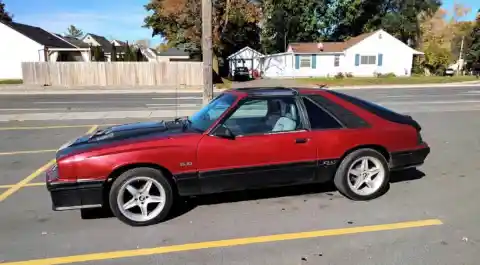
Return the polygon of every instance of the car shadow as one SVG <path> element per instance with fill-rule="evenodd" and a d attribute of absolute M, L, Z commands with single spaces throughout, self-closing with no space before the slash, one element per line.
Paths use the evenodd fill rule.
<path fill-rule="evenodd" d="M 189 212 L 199 206 L 206 205 L 210 205 L 246 201 L 253 201 L 265 199 L 287 197 L 303 195 L 322 194 L 328 197 L 342 196 L 337 194 L 336 195 L 337 190 L 331 181 L 327 183 L 317 184 L 310 184 L 294 186 L 274 188 L 270 188 L 255 190 L 250 190 L 231 192 L 209 195 L 204 195 L 191 198 L 182 199 L 177 205 L 168 219 L 168 220 L 176 218 Z M 392 184 L 411 181 L 423 178 L 425 173 L 414 168 L 405 170 L 397 171 L 392 172 L 390 176 L 390 183 Z"/>
<path fill-rule="evenodd" d="M 318 194 L 328 197 L 342 196 L 335 193 L 336 189 L 332 182 L 327 183 L 303 185 L 253 190 L 249 190 L 230 192 L 186 198 L 179 197 L 176 202 L 169 215 L 165 221 L 172 220 L 185 214 L 195 209 L 196 207 L 204 205 L 210 205 L 246 201 L 253 201 L 265 199 Z M 407 182 L 423 178 L 426 174 L 416 169 L 405 170 L 392 172 L 390 178 L 390 183 Z M 81 211 L 82 219 L 97 219 L 115 217 L 109 208 L 100 208 L 98 209 L 85 209 Z"/>

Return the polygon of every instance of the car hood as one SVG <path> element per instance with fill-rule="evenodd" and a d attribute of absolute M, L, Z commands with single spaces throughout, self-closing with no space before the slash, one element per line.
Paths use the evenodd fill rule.
<path fill-rule="evenodd" d="M 99 129 L 92 133 L 84 135 L 66 143 L 60 147 L 56 154 L 56 158 L 59 159 L 73 153 L 77 153 L 83 151 L 87 151 L 92 148 L 97 148 L 109 144 L 113 144 L 131 140 L 145 140 L 158 137 L 198 132 L 194 131 L 188 126 L 188 122 L 179 120 L 173 121 L 159 121 L 139 122 L 112 126 L 104 129 Z"/>

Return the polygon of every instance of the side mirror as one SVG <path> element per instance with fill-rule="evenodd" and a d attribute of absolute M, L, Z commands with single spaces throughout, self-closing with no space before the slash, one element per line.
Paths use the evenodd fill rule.
<path fill-rule="evenodd" d="M 216 136 L 222 138 L 233 140 L 235 139 L 235 136 L 230 129 L 223 125 L 219 127 L 218 127 L 214 134 Z"/>

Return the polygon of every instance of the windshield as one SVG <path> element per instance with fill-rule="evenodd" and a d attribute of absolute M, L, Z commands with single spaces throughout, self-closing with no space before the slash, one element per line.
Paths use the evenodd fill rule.
<path fill-rule="evenodd" d="M 217 97 L 188 119 L 191 123 L 192 128 L 203 132 L 207 130 L 236 100 L 236 96 L 232 94 L 222 94 Z"/>

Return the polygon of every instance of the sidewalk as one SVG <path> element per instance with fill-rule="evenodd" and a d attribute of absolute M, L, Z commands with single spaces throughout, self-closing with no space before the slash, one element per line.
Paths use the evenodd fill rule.
<path fill-rule="evenodd" d="M 0 85 L 0 95 L 21 95 L 56 94 L 146 94 L 150 93 L 167 94 L 173 94 L 202 93 L 201 89 L 190 88 L 184 89 L 176 89 L 173 87 L 154 87 L 150 86 L 128 87 L 93 87 L 89 86 L 85 87 L 55 87 L 49 86 L 45 87 L 41 86 L 15 85 Z M 440 88 L 463 87 L 480 87 L 480 81 L 466 81 L 468 82 L 448 83 L 419 84 L 401 85 L 381 85 L 359 86 L 350 86 L 326 87 L 330 89 L 346 90 L 351 89 L 384 89 L 407 88 Z M 254 86 L 267 87 L 279 86 L 278 82 L 268 82 L 271 80 L 263 80 L 263 83 L 259 82 Z M 245 87 L 252 87 L 252 85 L 247 83 L 234 83 L 232 88 Z M 298 87 L 314 87 L 317 85 L 311 84 L 303 85 L 299 84 Z M 214 89 L 214 93 L 225 91 L 223 89 Z M 286 84 L 289 86 L 294 86 L 294 84 Z"/>
<path fill-rule="evenodd" d="M 15 121 L 35 121 L 58 120 L 92 120 L 115 119 L 138 118 L 169 118 L 192 115 L 192 114 L 199 109 L 183 109 L 177 111 L 173 110 L 135 111 L 119 111 L 97 112 L 74 112 L 52 113 L 34 113 L 12 114 L 0 114 L 0 122 Z"/>

